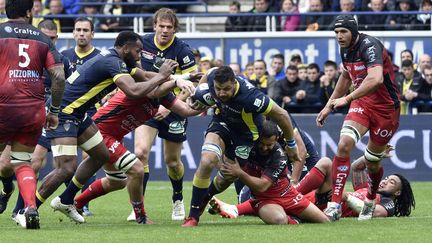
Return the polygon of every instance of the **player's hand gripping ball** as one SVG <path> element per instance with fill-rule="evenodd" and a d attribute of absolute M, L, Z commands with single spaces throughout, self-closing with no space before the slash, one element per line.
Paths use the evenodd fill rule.
<path fill-rule="evenodd" d="M 196 87 L 194 95 L 192 97 L 192 102 L 195 103 L 195 102 L 199 104 L 204 106 L 209 107 L 213 106 L 215 103 L 215 101 L 210 92 L 209 87 L 207 83 L 203 83 L 201 84 L 200 84 Z"/>

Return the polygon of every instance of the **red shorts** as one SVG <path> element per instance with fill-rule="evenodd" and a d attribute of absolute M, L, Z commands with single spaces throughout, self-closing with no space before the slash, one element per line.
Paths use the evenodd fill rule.
<path fill-rule="evenodd" d="M 109 136 L 103 135 L 104 139 L 103 140 L 109 151 L 110 157 L 108 163 L 112 165 L 120 158 L 126 153 L 128 152 L 128 149 L 123 145 L 121 141 L 119 141 L 114 138 Z"/>
<path fill-rule="evenodd" d="M 0 109 L 0 113 L 2 116 L 0 119 L 0 144 L 8 144 L 12 142 L 16 142 L 31 147 L 35 147 L 42 132 L 45 121 L 46 112 L 44 107 L 42 105 L 41 109 L 33 108 L 30 110 L 22 108 L 18 109 L 8 108 Z"/>
<path fill-rule="evenodd" d="M 261 199 L 252 200 L 251 203 L 254 209 L 255 214 L 258 215 L 259 210 L 265 205 L 270 204 L 276 204 L 282 206 L 282 207 L 287 215 L 292 215 L 296 216 L 302 213 L 309 205 L 310 201 L 308 200 L 294 188 L 295 187 L 290 186 L 287 192 L 282 196 L 276 195 L 278 196 L 270 197 L 265 199 Z"/>
<path fill-rule="evenodd" d="M 314 191 L 312 191 L 303 196 L 316 206 L 322 211 L 324 211 L 324 210 L 327 206 L 327 204 L 326 203 L 322 204 L 317 204 L 316 196 L 316 192 Z"/>
<path fill-rule="evenodd" d="M 397 130 L 399 126 L 400 113 L 400 109 L 379 110 L 375 109 L 371 109 L 363 105 L 361 101 L 357 100 L 351 102 L 350 108 L 346 117 L 345 116 L 345 120 L 350 120 L 358 123 L 368 128 L 369 128 L 370 140 L 379 145 L 386 145 L 391 139 L 394 134 Z"/>

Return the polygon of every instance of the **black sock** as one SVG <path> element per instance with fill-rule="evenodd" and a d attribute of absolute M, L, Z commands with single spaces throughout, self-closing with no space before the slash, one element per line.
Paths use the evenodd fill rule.
<path fill-rule="evenodd" d="M 3 185 L 3 191 L 4 193 L 9 194 L 13 192 L 14 188 L 13 180 L 13 176 L 7 177 L 1 177 L 0 175 L 0 180 L 2 181 Z"/>
<path fill-rule="evenodd" d="M 181 179 L 177 180 L 175 180 L 170 177 L 169 176 L 172 186 L 173 190 L 172 201 L 174 202 L 178 200 L 183 200 L 183 196 L 182 192 L 183 186 L 183 176 Z"/>

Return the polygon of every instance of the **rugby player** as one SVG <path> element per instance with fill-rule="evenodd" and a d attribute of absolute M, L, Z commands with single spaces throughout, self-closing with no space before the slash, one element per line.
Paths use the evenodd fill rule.
<path fill-rule="evenodd" d="M 0 154 L 5 148 L 7 144 L 11 145 L 10 156 L 5 162 L 11 163 L 16 176 L 19 189 L 23 198 L 25 209 L 26 229 L 39 229 L 39 216 L 36 206 L 34 193 L 36 189 L 36 175 L 30 164 L 33 151 L 44 127 L 48 130 L 56 129 L 58 125 L 58 115 L 63 94 L 65 76 L 60 55 L 51 40 L 39 30 L 31 25 L 33 0 L 7 0 L 6 5 L 6 13 L 9 21 L 0 25 L 0 73 Z M 44 67 L 51 78 L 51 97 L 48 112 L 45 111 L 43 75 Z M 11 180 L 3 190 L 3 194 L 9 195 L 12 191 Z"/>
<path fill-rule="evenodd" d="M 189 215 L 182 226 L 187 227 L 197 226 L 200 215 L 212 196 L 225 190 L 236 178 L 218 173 L 211 183 L 210 178 L 212 170 L 216 168 L 222 161 L 222 157 L 225 163 L 236 163 L 236 159 L 242 165 L 248 158 L 253 142 L 257 140 L 265 115 L 274 120 L 279 125 L 283 132 L 287 144 L 285 150 L 290 161 L 299 161 L 297 148 L 293 133 L 293 127 L 288 113 L 247 81 L 235 75 L 229 66 L 223 66 L 221 67 L 212 69 L 201 79 L 200 83 L 208 83 L 210 92 L 212 96 L 216 101 L 217 109 L 214 116 L 207 129 L 201 155 L 201 159 L 193 180 L 193 187 L 191 203 Z M 191 106 L 197 108 L 199 103 L 195 101 Z"/>
<path fill-rule="evenodd" d="M 321 110 L 316 119 L 317 126 L 322 127 L 328 115 L 335 109 L 350 105 L 349 110 L 342 127 L 337 151 L 332 164 L 332 198 L 325 211 L 326 215 L 332 220 L 337 220 L 341 215 L 341 202 L 345 184 L 350 172 L 350 154 L 355 145 L 368 130 L 370 135 L 364 156 L 367 161 L 369 183 L 368 190 L 362 211 L 359 215 L 359 220 L 366 220 L 371 219 L 374 211 L 376 194 L 383 174 L 383 168 L 380 163 L 387 144 L 395 133 L 399 125 L 400 110 L 399 91 L 395 82 L 392 64 L 387 51 L 381 42 L 375 38 L 358 32 L 358 26 L 356 20 L 350 15 L 340 15 L 335 19 L 334 30 L 341 48 L 340 52 L 344 68 L 340 76 L 334 91 L 325 107 Z M 354 91 L 346 95 L 352 84 L 354 87 Z"/>
<path fill-rule="evenodd" d="M 172 220 L 184 220 L 185 214 L 182 191 L 183 185 L 184 166 L 181 160 L 182 143 L 186 140 L 186 131 L 188 122 L 186 118 L 167 109 L 163 106 L 160 106 L 158 114 L 143 125 L 136 129 L 135 134 L 135 153 L 143 164 L 145 172 L 143 183 L 144 188 L 143 193 L 145 193 L 146 185 L 150 175 L 149 166 L 149 158 L 152 145 L 157 135 L 163 139 L 164 157 L 167 167 L 168 175 L 172 185 L 173 190 L 172 199 Z M 190 47 L 184 42 L 175 36 L 179 26 L 179 21 L 174 11 L 167 8 L 161 8 L 154 14 L 153 23 L 154 33 L 144 35 L 142 39 L 145 47 L 142 53 L 141 60 L 141 65 L 144 70 L 157 72 L 163 60 L 168 59 L 176 60 L 179 64 L 176 70 L 176 74 L 181 74 L 186 75 L 196 72 L 197 68 L 194 56 Z M 176 89 L 175 93 L 179 99 L 185 101 L 190 94 L 183 90 Z M 128 218 L 129 221 L 134 221 L 134 215 L 133 211 Z"/>

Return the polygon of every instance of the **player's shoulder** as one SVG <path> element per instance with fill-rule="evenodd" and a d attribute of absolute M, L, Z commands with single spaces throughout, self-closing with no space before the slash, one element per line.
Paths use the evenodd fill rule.
<path fill-rule="evenodd" d="M 359 39 L 360 43 L 359 49 L 365 49 L 370 47 L 373 46 L 381 46 L 381 42 L 375 37 L 365 34 L 361 34 Z"/>
<path fill-rule="evenodd" d="M 145 42 L 144 46 L 146 46 L 146 44 L 150 44 L 149 43 L 153 45 L 154 45 L 154 43 L 155 33 L 148 33 L 150 34 L 145 34 L 141 36 L 141 38 L 143 42 L 144 44 Z"/>
<path fill-rule="evenodd" d="M 69 58 L 73 55 L 75 55 L 75 48 L 73 47 L 66 49 L 61 52 L 62 55 L 67 57 Z"/>

